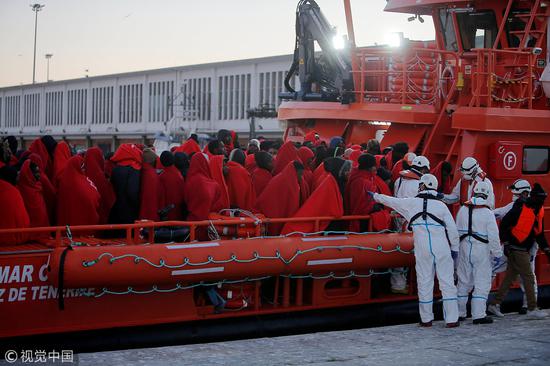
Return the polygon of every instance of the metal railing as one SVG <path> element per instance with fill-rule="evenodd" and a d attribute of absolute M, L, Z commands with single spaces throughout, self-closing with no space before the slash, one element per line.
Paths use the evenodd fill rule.
<path fill-rule="evenodd" d="M 449 89 L 457 76 L 455 70 L 458 64 L 458 57 L 455 52 L 428 48 L 406 48 L 393 50 L 386 48 L 357 48 L 358 69 L 353 71 L 356 82 L 355 90 L 356 100 L 362 103 L 371 102 L 407 104 L 426 104 L 439 106 L 446 93 L 443 89 L 445 83 Z M 444 70 L 450 69 L 449 75 L 445 76 Z"/>
<path fill-rule="evenodd" d="M 500 49 L 474 49 L 476 63 L 472 72 L 472 98 L 469 104 L 470 107 L 478 107 L 483 106 L 487 107 L 500 106 L 503 104 L 513 105 L 520 107 L 526 105 L 527 109 L 533 109 L 534 92 L 533 87 L 534 56 L 532 52 Z M 514 88 L 517 95 L 510 95 L 510 90 Z M 523 74 L 510 74 L 516 72 L 519 70 L 524 70 Z M 502 95 L 497 95 L 498 91 Z"/>
<path fill-rule="evenodd" d="M 186 221 L 162 221 L 158 222 L 148 221 L 140 221 L 133 224 L 64 226 L 6 229 L 0 230 L 0 248 L 2 244 L 2 236 L 15 234 L 28 235 L 31 243 L 38 237 L 44 240 L 44 234 L 51 236 L 46 245 L 52 247 L 61 247 L 70 244 L 63 238 L 68 238 L 71 243 L 73 238 L 84 239 L 86 237 L 78 237 L 79 233 L 102 232 L 105 242 L 109 239 L 104 232 L 125 231 L 124 242 L 129 245 L 138 244 L 146 242 L 154 243 L 154 230 L 148 230 L 146 239 L 141 237 L 142 229 L 151 229 L 163 227 L 180 227 L 184 226 L 189 228 L 189 241 L 197 241 L 197 229 L 215 226 L 238 226 L 249 225 L 254 228 L 254 237 L 261 237 L 265 225 L 274 224 L 297 223 L 313 223 L 313 234 L 320 231 L 321 222 L 340 221 L 369 220 L 369 232 L 372 228 L 369 215 L 349 215 L 338 217 L 307 217 L 285 218 L 231 218 L 220 220 Z"/>

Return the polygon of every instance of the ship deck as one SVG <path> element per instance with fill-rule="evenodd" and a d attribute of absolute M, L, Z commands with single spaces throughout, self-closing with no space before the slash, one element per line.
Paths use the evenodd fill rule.
<path fill-rule="evenodd" d="M 543 320 L 529 320 L 524 316 L 512 313 L 490 325 L 473 325 L 470 318 L 457 329 L 446 329 L 441 321 L 435 322 L 433 328 L 422 328 L 412 324 L 343 331 L 315 333 L 300 335 L 165 347 L 82 354 L 74 355 L 81 365 L 132 365 L 136 364 L 157 365 L 247 365 L 251 364 L 272 365 L 398 365 L 547 365 L 550 358 L 550 339 L 548 333 L 550 318 Z"/>

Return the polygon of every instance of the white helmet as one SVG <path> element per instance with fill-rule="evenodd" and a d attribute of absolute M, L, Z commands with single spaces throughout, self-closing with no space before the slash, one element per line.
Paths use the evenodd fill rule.
<path fill-rule="evenodd" d="M 463 161 L 460 170 L 464 177 L 464 178 L 469 180 L 473 180 L 476 174 L 479 167 L 479 164 L 475 158 L 471 157 L 466 157 Z"/>
<path fill-rule="evenodd" d="M 529 182 L 525 180 L 521 179 L 517 179 L 512 185 L 508 187 L 514 195 L 519 195 L 524 192 L 528 192 L 528 194 L 531 190 L 531 186 Z"/>
<path fill-rule="evenodd" d="M 424 174 L 420 179 L 420 184 L 424 184 L 425 188 L 429 190 L 437 190 L 438 186 L 438 181 L 436 177 L 434 175 L 430 174 Z"/>
<path fill-rule="evenodd" d="M 414 152 L 407 152 L 409 153 L 405 154 L 404 159 L 409 165 L 412 165 L 412 163 L 417 156 Z"/>
<path fill-rule="evenodd" d="M 476 196 L 481 195 L 486 197 L 483 198 L 487 198 L 490 192 L 489 191 L 489 185 L 484 181 L 479 181 L 481 182 L 477 182 L 477 183 L 473 189 L 473 195 Z"/>
<path fill-rule="evenodd" d="M 417 156 L 412 160 L 412 164 L 411 165 L 418 168 L 425 168 L 430 169 L 430 164 L 428 159 L 424 156 L 423 156 L 419 155 L 421 156 Z"/>

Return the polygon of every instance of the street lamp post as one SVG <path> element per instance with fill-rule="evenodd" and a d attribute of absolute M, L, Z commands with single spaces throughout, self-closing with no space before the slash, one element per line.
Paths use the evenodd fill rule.
<path fill-rule="evenodd" d="M 49 74 L 50 64 L 50 60 L 53 55 L 54 54 L 45 54 L 45 57 L 47 61 L 47 77 L 46 81 L 48 82 L 50 81 Z"/>
<path fill-rule="evenodd" d="M 40 4 L 36 3 L 30 5 L 32 9 L 35 13 L 35 23 L 34 42 L 34 46 L 33 67 L 33 85 L 35 82 L 35 76 L 36 56 L 36 50 L 37 30 L 37 18 L 38 12 L 42 10 L 42 8 L 46 5 L 42 5 Z"/>

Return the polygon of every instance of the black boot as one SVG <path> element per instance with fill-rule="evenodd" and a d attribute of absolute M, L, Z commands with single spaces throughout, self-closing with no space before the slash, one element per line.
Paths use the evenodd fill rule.
<path fill-rule="evenodd" d="M 493 323 L 493 319 L 490 317 L 487 316 L 483 318 L 475 319 L 473 320 L 473 324 L 491 324 Z"/>

